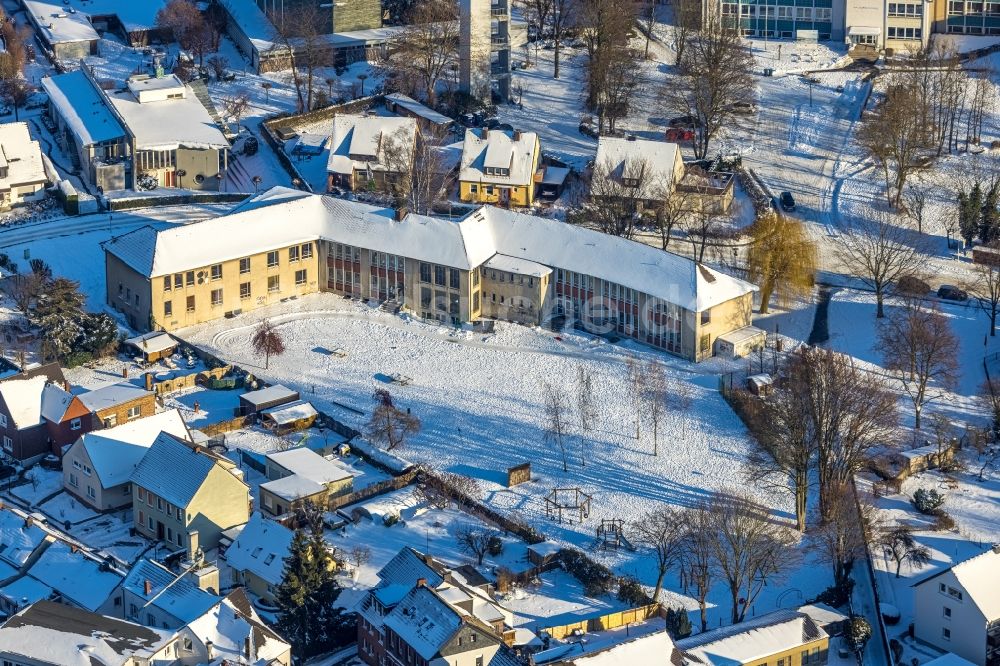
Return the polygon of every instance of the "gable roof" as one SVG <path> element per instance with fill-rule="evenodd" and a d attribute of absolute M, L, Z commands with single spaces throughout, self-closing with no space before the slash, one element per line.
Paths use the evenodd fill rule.
<path fill-rule="evenodd" d="M 45 376 L 41 375 L 24 379 L 18 376 L 0 382 L 0 395 L 7 407 L 13 426 L 19 430 L 36 426 L 42 423 L 41 409 L 43 392 L 48 381 Z"/>
<path fill-rule="evenodd" d="M 132 568 L 121 584 L 124 589 L 144 600 L 144 607 L 151 606 L 164 611 L 185 624 L 198 618 L 219 602 L 221 598 L 201 589 L 183 574 L 179 576 L 162 565 L 142 558 Z M 148 580 L 151 588 L 150 595 L 145 593 L 145 584 Z"/>
<path fill-rule="evenodd" d="M 83 447 L 103 488 L 110 488 L 128 482 L 130 476 L 160 433 L 164 432 L 190 441 L 190 433 L 178 409 L 172 409 L 157 414 L 127 422 L 117 426 L 84 434 L 72 445 Z"/>
<path fill-rule="evenodd" d="M 51 103 L 73 132 L 85 146 L 124 137 L 125 131 L 106 102 L 102 94 L 92 83 L 82 70 L 75 70 L 70 72 L 42 78 L 41 85 L 47 94 Z"/>
<path fill-rule="evenodd" d="M 635 666 L 643 666 L 649 664 L 672 664 L 676 666 L 684 666 L 683 657 L 668 634 L 664 630 L 656 633 L 632 639 L 605 649 L 572 660 L 573 666 L 618 666 L 622 664 L 629 664 Z"/>
<path fill-rule="evenodd" d="M 27 525 L 26 519 L 6 509 L 0 509 L 0 560 L 4 561 L 18 569 L 24 565 L 38 547 L 46 540 L 47 532 L 35 524 Z"/>
<path fill-rule="evenodd" d="M 405 545 L 377 574 L 381 582 L 380 586 L 393 584 L 408 585 L 415 585 L 418 579 L 426 579 L 429 587 L 438 587 L 445 581 L 446 569 L 432 558 L 421 554 L 411 547 Z"/>
<path fill-rule="evenodd" d="M 96 412 L 111 408 L 151 395 L 152 393 L 137 385 L 127 382 L 116 382 L 97 389 L 78 394 L 79 399 L 90 412 Z"/>
<path fill-rule="evenodd" d="M 33 183 L 44 182 L 47 178 L 43 164 L 40 146 L 37 140 L 32 141 L 26 121 L 0 124 L 0 165 L 7 167 L 7 174 L 0 179 L 0 190 L 8 191 L 14 186 Z"/>
<path fill-rule="evenodd" d="M 1000 620 L 1000 548 L 994 547 L 915 583 L 914 586 L 920 586 L 950 571 L 962 586 L 967 594 L 978 607 L 988 621 Z"/>
<path fill-rule="evenodd" d="M 0 629 L 0 643 L 5 651 L 30 659 L 67 666 L 112 666 L 129 662 L 132 655 L 149 657 L 156 653 L 173 637 L 173 633 L 150 628 L 49 601 L 39 601 L 10 618 Z"/>
<path fill-rule="evenodd" d="M 187 507 L 217 463 L 214 458 L 193 445 L 187 445 L 175 437 L 166 433 L 161 433 L 156 438 L 130 476 L 131 482 L 150 491 L 170 503 L 178 507 Z"/>
<path fill-rule="evenodd" d="M 74 552 L 69 545 L 61 541 L 56 541 L 49 546 L 27 572 L 31 577 L 51 587 L 69 602 L 88 610 L 95 611 L 107 600 L 113 591 L 122 582 L 122 576 L 112 571 L 103 570 L 102 564 L 87 556 L 81 551 Z"/>
<path fill-rule="evenodd" d="M 463 181 L 486 182 L 516 185 L 526 185 L 532 183 L 538 141 L 535 132 L 520 132 L 518 140 L 514 140 L 515 132 L 501 130 L 467 129 L 465 133 L 459 179 Z M 487 168 L 496 168 L 509 169 L 509 174 L 505 176 L 485 173 Z"/>
<path fill-rule="evenodd" d="M 289 652 L 291 646 L 263 623 L 252 608 L 242 589 L 237 589 L 212 607 L 204 615 L 186 625 L 192 634 L 203 644 L 210 640 L 218 660 L 233 660 L 241 664 L 249 663 L 253 666 L 271 665 L 277 659 Z M 251 640 L 251 658 L 247 661 L 244 655 L 245 641 L 248 636 Z"/>
<path fill-rule="evenodd" d="M 327 170 L 334 173 L 352 174 L 354 170 L 387 170 L 398 171 L 411 168 L 412 152 L 416 138 L 416 123 L 413 118 L 392 116 L 377 116 L 340 114 L 334 117 Z M 390 164 L 385 151 L 392 143 L 407 151 L 405 156 L 393 156 L 392 160 L 397 163 Z M 405 164 L 398 163 L 401 157 L 405 160 Z"/>
<path fill-rule="evenodd" d="M 801 645 L 823 638 L 828 635 L 806 614 L 790 610 L 780 610 L 733 625 L 705 632 L 677 641 L 675 646 L 696 663 L 718 666 L 727 666 L 733 663 L 753 662 L 772 655 L 794 649 Z"/>
<path fill-rule="evenodd" d="M 424 586 L 416 586 L 385 616 L 384 625 L 394 632 L 425 660 L 432 660 L 462 626 L 462 618 L 453 608 L 430 589 Z"/>
<path fill-rule="evenodd" d="M 63 388 L 54 384 L 47 384 L 42 391 L 41 400 L 41 414 L 42 418 L 52 423 L 61 423 L 67 415 L 67 412 L 72 404 L 74 396 Z"/>
<path fill-rule="evenodd" d="M 319 484 L 324 484 L 349 478 L 356 475 L 336 461 L 325 458 L 307 447 L 299 447 L 278 452 L 273 452 L 266 455 L 267 459 L 291 473 L 311 480 Z"/>
<path fill-rule="evenodd" d="M 241 571 L 249 571 L 268 583 L 276 586 L 282 581 L 284 559 L 287 555 L 294 535 L 293 531 L 278 522 L 266 518 L 259 512 L 254 512 L 238 536 L 227 549 L 224 557 L 231 568 Z"/>
<path fill-rule="evenodd" d="M 104 249 L 144 276 L 154 277 L 199 268 L 280 247 L 323 239 L 465 270 L 479 267 L 498 254 L 514 259 L 589 275 L 630 288 L 692 311 L 701 311 L 756 290 L 754 285 L 714 270 L 684 257 L 640 243 L 551 219 L 485 206 L 458 221 L 410 213 L 400 222 L 392 209 L 320 195 L 293 198 L 259 199 L 258 204 L 230 215 L 159 231 L 146 227 L 104 243 Z M 297 220 L 293 226 L 284 222 L 289 219 Z"/>
<path fill-rule="evenodd" d="M 601 194 L 604 184 L 600 182 L 601 178 L 609 176 L 617 180 L 624 178 L 634 178 L 640 180 L 639 198 L 652 199 L 663 199 L 671 190 L 674 183 L 674 169 L 679 157 L 679 150 L 677 144 L 659 141 L 600 136 L 595 159 L 595 174 L 591 184 L 591 194 Z"/>

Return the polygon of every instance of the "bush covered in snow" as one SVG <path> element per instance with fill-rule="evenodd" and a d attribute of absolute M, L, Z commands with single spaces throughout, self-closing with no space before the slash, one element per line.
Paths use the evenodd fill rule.
<path fill-rule="evenodd" d="M 945 500 L 945 496 L 933 489 L 918 488 L 913 495 L 913 506 L 921 513 L 927 515 L 935 515 Z"/>
<path fill-rule="evenodd" d="M 629 576 L 624 576 L 619 581 L 619 585 L 617 595 L 618 600 L 628 604 L 632 607 L 644 606 L 652 603 L 653 599 L 647 593 L 639 581 L 633 577 Z"/>
<path fill-rule="evenodd" d="M 849 621 L 848 629 L 846 633 L 846 639 L 853 649 L 857 652 L 861 652 L 872 636 L 872 628 L 869 622 L 863 616 L 852 616 Z"/>
<path fill-rule="evenodd" d="M 611 591 L 615 578 L 612 572 L 606 567 L 594 561 L 581 551 L 571 548 L 559 550 L 555 558 L 562 568 L 582 583 L 586 595 L 592 597 L 603 596 Z"/>

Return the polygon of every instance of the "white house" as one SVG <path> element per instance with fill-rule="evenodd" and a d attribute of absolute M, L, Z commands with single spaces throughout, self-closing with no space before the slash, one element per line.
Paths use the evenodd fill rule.
<path fill-rule="evenodd" d="M 65 451 L 63 459 L 63 487 L 82 502 L 99 511 L 112 510 L 131 505 L 132 499 L 129 477 L 160 433 L 165 432 L 190 441 L 191 437 L 187 427 L 178 410 L 174 409 L 112 427 L 84 434 Z"/>
<path fill-rule="evenodd" d="M 914 634 L 917 639 L 959 656 L 975 664 L 994 666 L 1000 663 L 1000 546 L 995 546 L 990 550 L 964 561 L 914 584 Z"/>
<path fill-rule="evenodd" d="M 328 188 L 339 187 L 355 190 L 373 187 L 381 191 L 389 190 L 394 184 L 404 189 L 411 178 L 417 137 L 416 121 L 412 118 L 384 116 L 352 115 L 345 114 L 334 117 L 327 168 L 328 174 Z"/>
<path fill-rule="evenodd" d="M 0 207 L 7 207 L 44 196 L 44 189 L 49 180 L 44 165 L 39 143 L 30 137 L 27 122 L 0 124 Z"/>
<path fill-rule="evenodd" d="M 634 137 L 622 138 L 602 136 L 599 140 L 595 159 L 590 193 L 592 197 L 627 196 L 631 199 L 647 202 L 665 201 L 672 193 L 684 175 L 684 167 L 679 148 L 676 143 L 639 139 Z"/>

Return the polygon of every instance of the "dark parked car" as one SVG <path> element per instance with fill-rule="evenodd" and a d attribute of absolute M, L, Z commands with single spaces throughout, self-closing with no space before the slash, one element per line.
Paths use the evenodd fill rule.
<path fill-rule="evenodd" d="M 581 122 L 579 125 L 579 132 L 584 135 L 594 139 L 599 139 L 599 134 L 597 130 L 594 126 L 589 123 Z"/>
<path fill-rule="evenodd" d="M 16 475 L 17 470 L 14 466 L 8 465 L 0 465 L 0 479 L 7 479 Z"/>
<path fill-rule="evenodd" d="M 966 291 L 958 287 L 951 285 L 941 285 L 937 292 L 938 297 L 942 299 L 956 301 L 964 301 L 968 300 L 968 295 Z"/>
<path fill-rule="evenodd" d="M 669 126 L 674 128 L 683 127 L 700 127 L 700 122 L 697 117 L 690 115 L 686 115 L 673 118 L 668 123 Z"/>
<path fill-rule="evenodd" d="M 499 127 L 500 123 L 499 119 L 495 117 L 483 119 L 483 127 L 490 129 L 495 129 Z"/>
<path fill-rule="evenodd" d="M 795 201 L 793 195 L 787 191 L 781 193 L 779 198 L 781 207 L 784 211 L 790 212 L 795 211 L 796 207 Z"/>

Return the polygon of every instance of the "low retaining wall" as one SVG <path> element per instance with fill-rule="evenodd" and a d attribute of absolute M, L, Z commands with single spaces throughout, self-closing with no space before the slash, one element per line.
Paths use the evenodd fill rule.
<path fill-rule="evenodd" d="M 201 203 L 209 204 L 216 203 L 238 203 L 253 195 L 250 193 L 221 192 L 184 192 L 186 193 L 169 194 L 158 196 L 147 196 L 124 198 L 105 198 L 107 206 L 110 211 L 120 211 L 161 206 L 168 206 Z"/>

